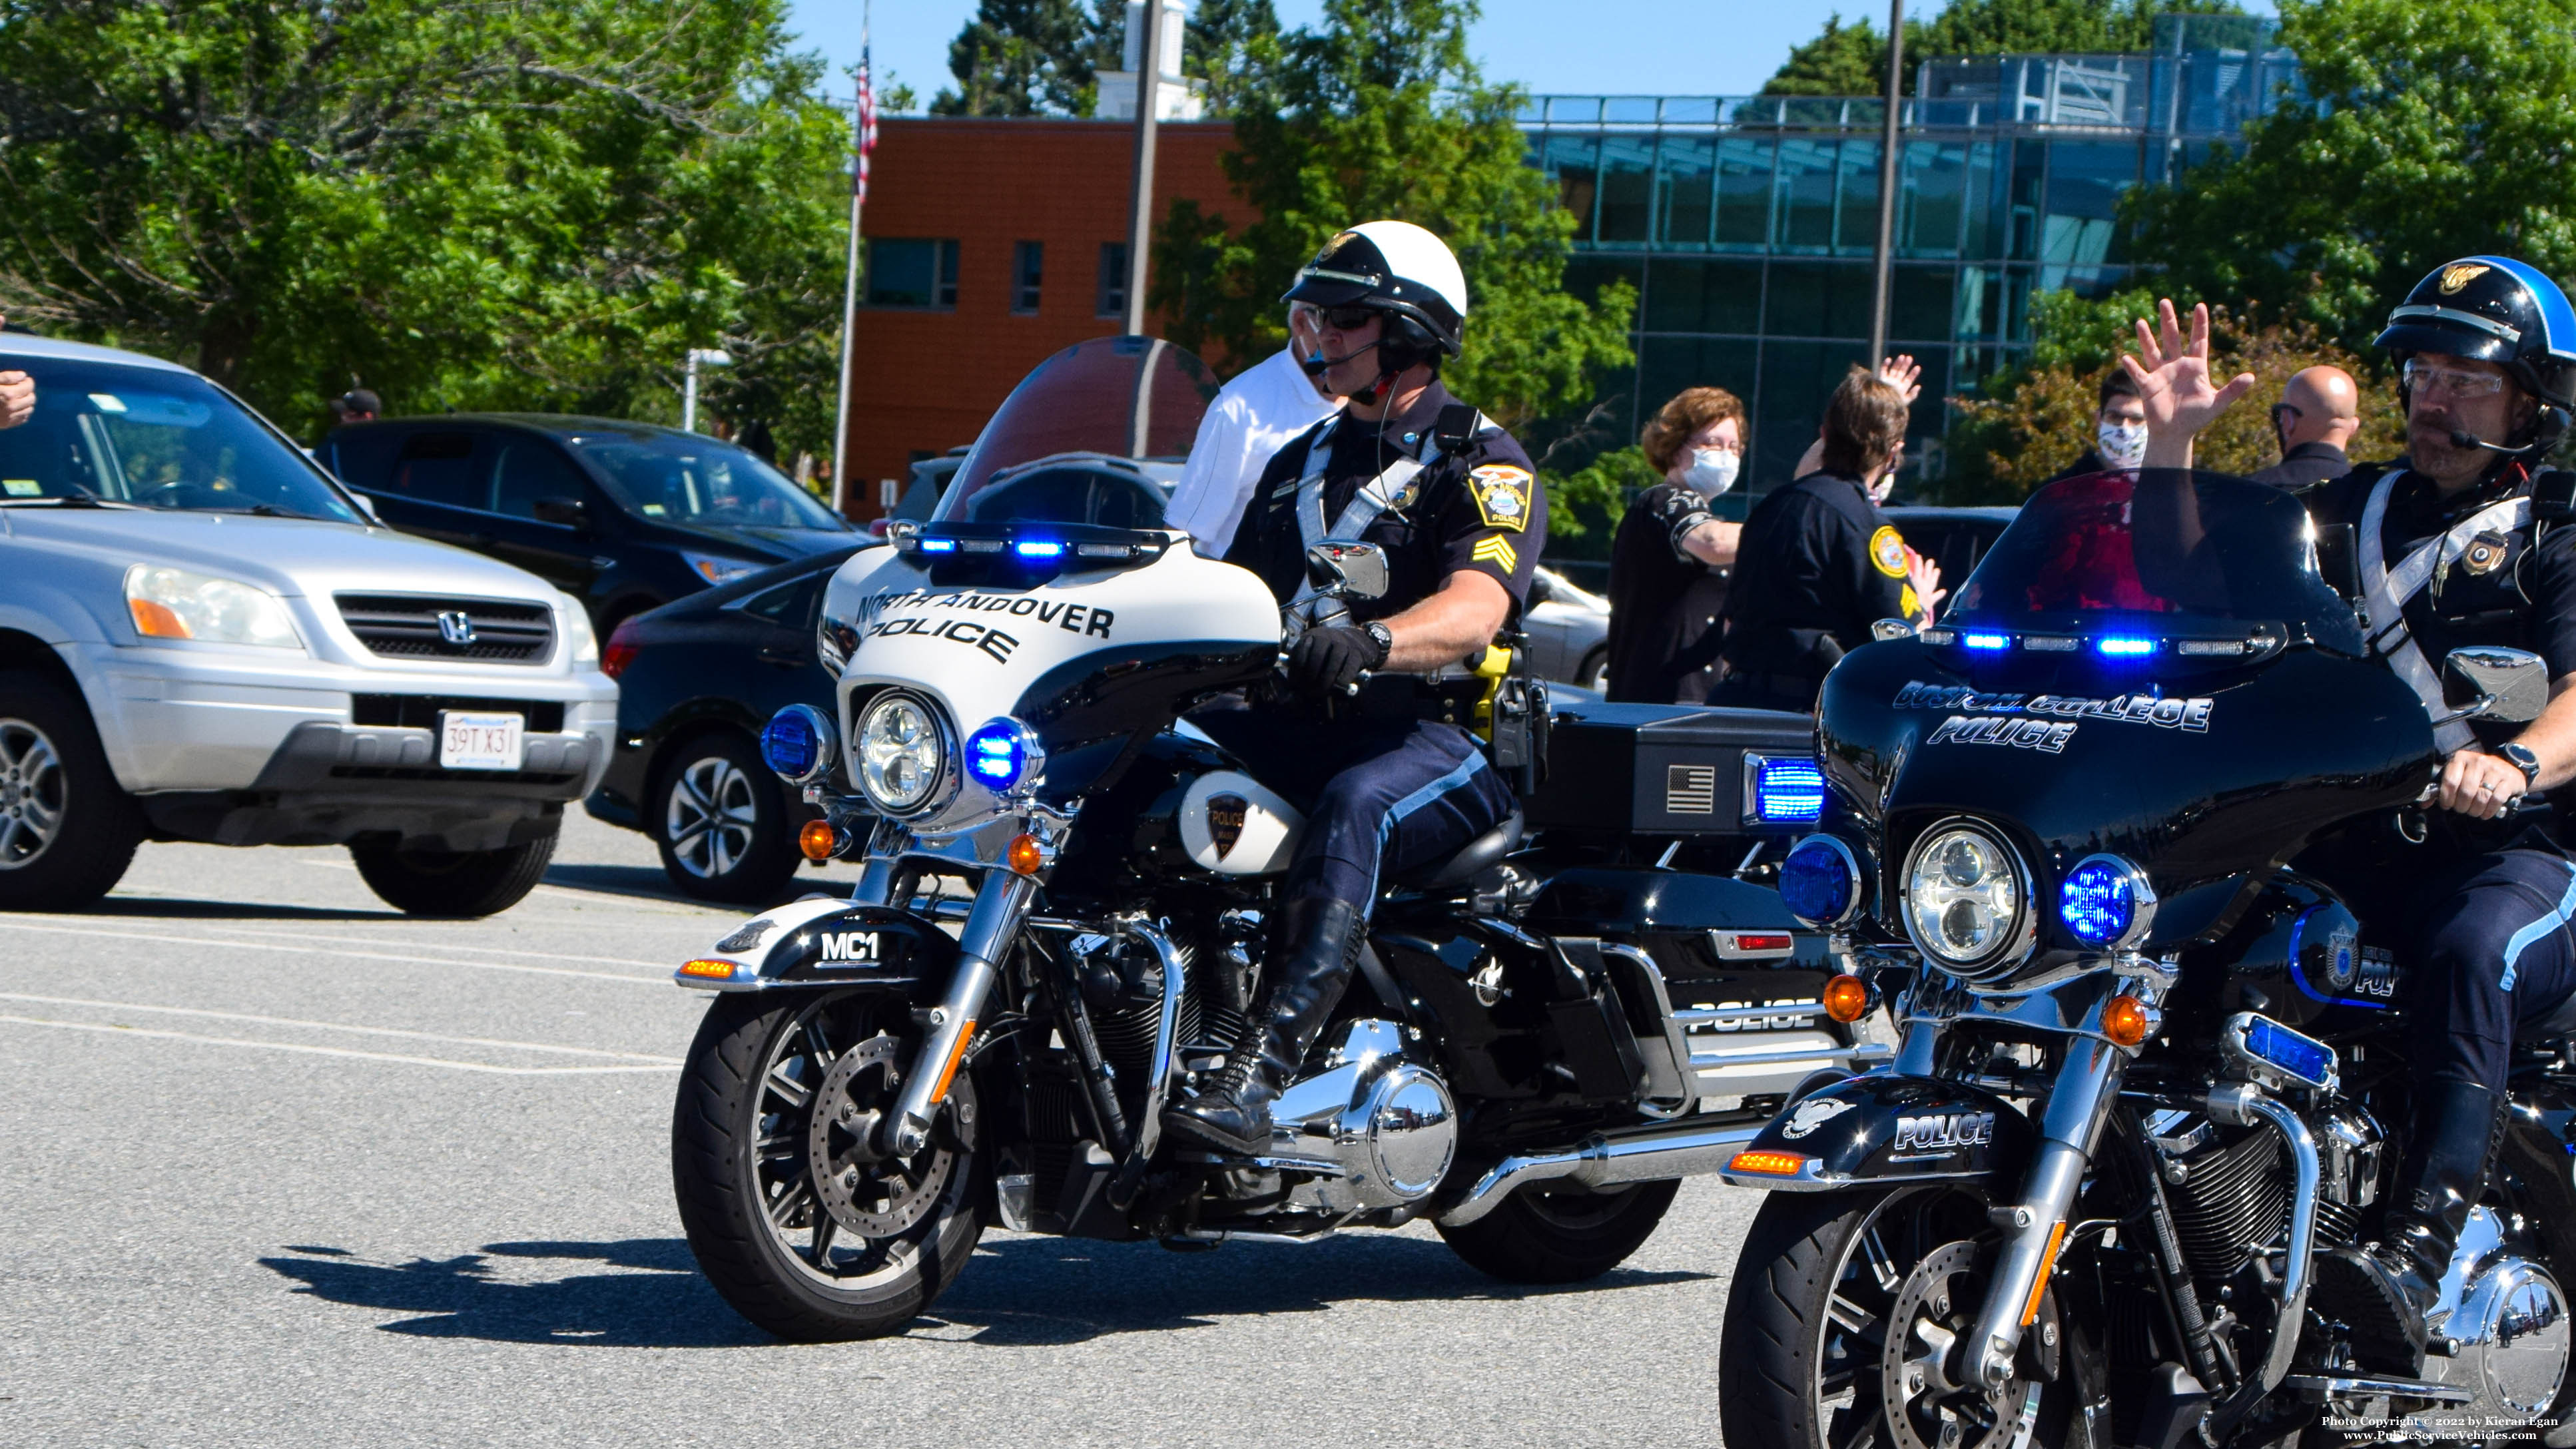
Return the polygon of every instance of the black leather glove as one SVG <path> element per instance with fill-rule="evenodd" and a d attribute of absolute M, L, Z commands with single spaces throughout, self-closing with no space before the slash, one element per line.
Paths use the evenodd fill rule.
<path fill-rule="evenodd" d="M 1388 653 L 1371 634 L 1360 628 L 1335 626 L 1309 629 L 1292 645 L 1287 666 L 1290 684 L 1301 692 L 1324 694 L 1341 692 L 1366 672 L 1382 666 Z"/>

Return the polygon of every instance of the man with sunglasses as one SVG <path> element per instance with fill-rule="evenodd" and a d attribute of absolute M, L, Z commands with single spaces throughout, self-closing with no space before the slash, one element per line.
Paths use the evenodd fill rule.
<path fill-rule="evenodd" d="M 1277 451 L 1260 477 L 1225 558 L 1260 575 L 1297 621 L 1285 662 L 1291 698 L 1256 708 L 1200 711 L 1192 719 L 1308 815 L 1272 914 L 1261 996 L 1218 1079 L 1165 1114 L 1171 1131 L 1243 1155 L 1270 1151 L 1270 1105 L 1310 1051 L 1358 962 L 1369 914 L 1385 876 L 1445 860 L 1514 814 L 1515 795 L 1461 723 L 1473 723 L 1474 697 L 1432 687 L 1424 675 L 1480 662 L 1518 615 L 1547 534 L 1547 500 L 1526 454 L 1507 433 L 1449 394 L 1438 379 L 1443 360 L 1459 354 L 1468 302 L 1463 274 L 1446 245 L 1418 225 L 1378 220 L 1335 235 L 1300 273 L 1284 300 L 1318 308 L 1318 347 L 1303 365 L 1348 405 Z M 1307 550 L 1327 539 L 1367 541 L 1385 550 L 1389 589 L 1375 600 L 1317 599 L 1308 574 Z"/>
<path fill-rule="evenodd" d="M 2272 409 L 2271 421 L 2282 452 L 2281 463 L 2249 474 L 2249 479 L 2296 491 L 2341 477 L 2352 469 L 2344 448 L 2358 428 L 2358 390 L 2352 377 L 2340 368 L 2322 364 L 2302 370 L 2287 381 L 2280 401 Z"/>
<path fill-rule="evenodd" d="M 2509 1058 L 2518 1027 L 2564 1035 L 2576 990 L 2576 863 L 2519 808 L 2521 798 L 2576 780 L 2576 541 L 2564 474 L 2540 474 L 2542 460 L 2565 437 L 2576 402 L 2576 311 L 2557 284 L 2527 263 L 2480 255 L 2445 264 L 2419 282 L 2377 338 L 2401 363 L 2410 452 L 2397 462 L 2364 466 L 2303 494 L 2317 525 L 2354 527 L 2370 644 L 2438 720 L 2455 710 L 2440 670 L 2448 652 L 2467 645 L 2504 646 L 2542 655 L 2552 682 L 2550 704 L 2528 726 L 2481 719 L 2438 724 L 2434 736 L 2445 757 L 2421 844 L 2397 848 L 2378 833 L 2327 840 L 2304 861 L 2367 891 L 2403 946 L 2413 1126 L 2374 1241 L 2322 1257 L 2313 1306 L 2349 1326 L 2360 1368 L 2419 1377 L 2428 1345 L 2427 1320 L 2502 1137 Z M 2148 407 L 2148 467 L 2189 467 L 2192 436 L 2254 385 L 2250 374 L 2218 387 L 2207 369 L 2207 310 L 2196 309 L 2188 344 L 2166 302 L 2160 337 L 2139 323 L 2143 359 L 2125 359 Z"/>

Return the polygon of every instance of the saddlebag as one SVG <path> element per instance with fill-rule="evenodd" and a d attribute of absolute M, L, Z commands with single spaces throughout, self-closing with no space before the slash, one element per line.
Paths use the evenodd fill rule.
<path fill-rule="evenodd" d="M 1747 757 L 1814 759 L 1814 721 L 1807 715 L 1762 710 L 1574 702 L 1556 708 L 1546 735 L 1546 769 L 1524 806 L 1529 828 L 1610 834 L 1710 835 L 1811 828 L 1817 816 L 1811 811 L 1796 819 L 1763 819 Z M 1817 778 L 1816 803 L 1821 806 L 1821 778 Z"/>

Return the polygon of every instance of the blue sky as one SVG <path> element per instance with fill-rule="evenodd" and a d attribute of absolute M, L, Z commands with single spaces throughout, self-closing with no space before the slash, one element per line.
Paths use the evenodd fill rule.
<path fill-rule="evenodd" d="M 1884 24 L 1885 3 L 1826 0 L 1484 0 L 1482 20 L 1473 28 L 1474 49 L 1489 78 L 1517 82 L 1538 93 L 1741 94 L 1757 90 L 1794 45 L 1812 36 L 1831 14 L 1869 15 Z M 924 102 L 947 80 L 947 45 L 976 7 L 975 0 L 882 0 L 873 7 L 873 45 L 881 86 L 888 75 L 912 86 Z M 833 94 L 847 95 L 850 84 L 837 74 L 859 55 L 862 0 L 791 0 L 792 25 L 834 64 Z M 1294 28 L 1319 16 L 1320 0 L 1275 0 L 1283 24 Z M 1940 0 L 1913 0 L 1908 11 L 1918 16 L 1938 12 Z M 2257 0 L 2247 8 L 2269 13 L 2267 0 Z"/>

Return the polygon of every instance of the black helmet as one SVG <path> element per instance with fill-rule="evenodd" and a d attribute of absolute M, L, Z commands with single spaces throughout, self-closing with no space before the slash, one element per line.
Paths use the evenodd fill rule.
<path fill-rule="evenodd" d="M 2567 431 L 2570 405 L 2576 405 L 2576 310 L 2558 284 L 2528 264 L 2498 256 L 2475 256 L 2448 263 L 2426 276 L 2391 314 L 2375 345 L 2389 349 L 2401 363 L 2418 353 L 2437 353 L 2496 363 L 2543 405 L 2531 445 L 2546 449 Z"/>
<path fill-rule="evenodd" d="M 1467 302 L 1465 278 L 1453 254 L 1433 233 L 1402 221 L 1372 221 L 1335 235 L 1301 271 L 1282 299 L 1327 308 L 1361 306 L 1388 313 L 1388 362 L 1426 360 L 1460 353 Z"/>

